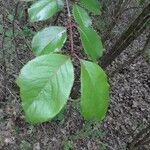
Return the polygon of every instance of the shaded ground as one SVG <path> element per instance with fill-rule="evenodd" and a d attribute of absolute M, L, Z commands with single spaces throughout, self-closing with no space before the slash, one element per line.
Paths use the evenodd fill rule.
<path fill-rule="evenodd" d="M 78 100 L 74 100 L 70 99 L 66 108 L 54 121 L 35 126 L 30 125 L 25 122 L 23 113 L 20 105 L 19 90 L 15 83 L 15 80 L 22 66 L 29 60 L 34 57 L 30 49 L 30 42 L 34 33 L 33 28 L 29 23 L 25 25 L 25 19 L 20 12 L 15 24 L 15 41 L 12 31 L 13 26 L 12 25 L 14 13 L 14 8 L 13 1 L 0 2 L 0 13 L 5 15 L 4 18 L 0 15 L 0 46 L 4 45 L 0 52 L 0 149 L 13 150 L 26 150 L 30 149 L 37 150 L 59 150 L 63 149 L 65 150 L 69 149 L 78 150 L 113 150 L 126 150 L 128 144 L 136 134 L 139 131 L 150 123 L 150 67 L 143 56 L 138 57 L 132 64 L 119 72 L 115 74 L 112 74 L 118 64 L 121 64 L 141 48 L 143 47 L 147 33 L 146 31 L 136 40 L 128 48 L 107 70 L 111 87 L 110 104 L 109 110 L 106 119 L 101 123 L 97 123 L 85 122 L 81 117 L 79 110 L 79 105 Z M 122 32 L 123 28 L 128 24 L 128 20 L 120 20 L 122 23 L 117 30 L 117 33 Z M 66 23 L 66 18 L 62 12 L 57 23 L 59 25 Z M 75 38 L 76 50 L 79 52 L 82 48 L 80 47 L 77 34 L 75 34 Z M 108 48 L 114 42 L 112 39 L 105 42 L 105 47 Z M 141 150 L 149 150 L 150 148 L 142 146 Z M 33 26 L 38 29 L 43 25 L 39 24 Z M 19 11 L 21 11 L 24 6 L 20 4 Z M 4 59 L 6 64 L 6 71 L 3 65 Z M 3 32 L 6 32 L 5 37 L 3 42 Z M 63 50 L 66 51 L 67 43 Z M 75 63 L 76 67 L 79 63 Z M 4 31 L 1 27 L 4 26 Z M 79 74 L 78 69 L 76 74 Z M 126 15 L 122 17 L 125 19 Z M 46 24 L 50 24 L 48 21 Z"/>

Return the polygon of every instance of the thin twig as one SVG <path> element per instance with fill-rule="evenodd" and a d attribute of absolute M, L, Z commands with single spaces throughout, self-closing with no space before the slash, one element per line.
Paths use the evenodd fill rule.
<path fill-rule="evenodd" d="M 17 15 L 19 4 L 21 2 L 18 1 L 15 7 L 14 18 L 13 19 L 12 26 L 13 40 L 14 42 L 16 55 L 18 60 L 19 60 L 19 55 L 17 49 L 17 42 L 15 34 L 15 22 Z"/>
<path fill-rule="evenodd" d="M 4 21 L 4 14 L 2 15 L 3 27 L 3 31 L 4 29 L 2 36 L 1 48 L 2 50 L 3 56 L 3 60 L 2 64 L 3 68 L 3 80 L 4 78 L 3 82 L 4 88 L 5 86 L 6 88 L 7 82 L 7 78 L 6 80 L 7 75 L 6 64 L 6 59 L 5 61 L 6 57 L 6 53 L 4 47 L 5 34 L 6 30 L 5 32 Z M 7 92 L 6 89 L 5 87 L 3 93 L 4 93 L 4 98 L 5 100 L 6 92 Z"/>
<path fill-rule="evenodd" d="M 66 0 L 67 10 L 69 19 L 71 17 L 71 13 L 68 0 Z"/>
<path fill-rule="evenodd" d="M 74 50 L 74 46 L 73 33 L 73 29 L 74 25 L 72 23 L 72 18 L 69 6 L 69 4 L 68 0 L 66 0 L 67 9 L 68 13 L 68 23 L 67 27 L 69 28 L 69 36 L 71 51 L 71 55 L 76 57 L 78 59 L 80 58 L 75 54 Z"/>
<path fill-rule="evenodd" d="M 69 35 L 70 42 L 71 50 L 71 54 L 75 53 L 74 52 L 74 47 L 73 44 L 74 46 L 73 39 L 73 33 L 72 29 L 73 31 L 72 24 L 71 14 L 70 10 L 68 0 L 66 0 L 67 9 L 68 13 L 68 21 Z"/>
<path fill-rule="evenodd" d="M 31 48 L 28 43 L 29 43 L 28 39 L 23 35 L 22 37 L 25 43 L 25 44 L 30 51 L 32 51 Z M 20 24 L 19 21 L 15 19 L 14 22 L 16 26 L 16 28 L 20 31 L 22 31 L 23 30 L 21 26 L 20 28 Z M 9 21 L 7 22 L 12 23 L 9 18 L 5 17 L 4 20 Z M 3 8 L 7 9 L 7 8 L 3 3 L 1 4 Z"/>

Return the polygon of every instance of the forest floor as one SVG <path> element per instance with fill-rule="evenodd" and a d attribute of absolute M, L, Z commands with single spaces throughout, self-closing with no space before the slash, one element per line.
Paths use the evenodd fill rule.
<path fill-rule="evenodd" d="M 70 150 L 68 149 L 77 150 L 127 150 L 128 145 L 137 133 L 147 126 L 150 122 L 150 67 L 143 54 L 135 59 L 131 64 L 126 66 L 118 72 L 114 72 L 118 65 L 122 64 L 132 56 L 140 49 L 142 49 L 147 35 L 146 31 L 135 40 L 120 56 L 112 65 L 108 67 L 106 71 L 108 75 L 110 86 L 110 103 L 108 112 L 106 118 L 101 122 L 86 122 L 81 117 L 79 109 L 79 95 L 73 96 L 77 99 L 70 98 L 66 107 L 63 112 L 50 122 L 45 123 L 33 126 L 25 122 L 24 115 L 20 101 L 19 90 L 15 82 L 16 79 L 22 66 L 34 57 L 31 51 L 31 40 L 35 32 L 34 33 L 33 24 L 26 23 L 23 12 L 21 11 L 25 4 L 21 4 L 18 11 L 20 11 L 14 23 L 14 11 L 15 7 L 12 0 L 7 0 L 5 1 L 0 1 L 0 78 L 0 149 L 5 150 L 31 150 L 29 149 L 38 150 Z M 127 14 L 126 14 L 118 21 L 118 28 L 113 33 L 121 33 L 123 30 L 129 23 L 126 18 Z M 61 25 L 68 21 L 64 12 L 62 12 L 57 22 L 57 25 Z M 79 43 L 78 36 L 76 33 L 74 36 L 76 46 L 76 50 L 79 54 L 82 48 Z M 105 42 L 105 47 L 106 49 L 115 43 L 110 39 Z M 43 24 L 35 24 L 34 27 L 39 30 L 44 25 Z M 150 146 L 141 146 L 140 150 L 150 150 Z M 48 22 L 44 24 L 45 26 L 52 23 Z M 13 27 L 15 30 L 15 34 L 13 34 Z M 79 74 L 79 69 L 77 69 L 77 74 Z M 67 46 L 64 46 L 65 51 Z M 76 86 L 79 86 L 77 81 Z"/>

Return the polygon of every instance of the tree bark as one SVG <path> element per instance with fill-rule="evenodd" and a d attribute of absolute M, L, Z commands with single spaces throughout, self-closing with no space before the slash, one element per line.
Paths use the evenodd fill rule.
<path fill-rule="evenodd" d="M 117 73 L 121 71 L 125 68 L 129 66 L 131 65 L 129 64 L 132 64 L 135 60 L 136 59 L 142 55 L 143 55 L 148 46 L 148 45 L 150 42 L 150 32 L 147 36 L 147 39 L 142 49 L 136 52 L 136 54 L 130 58 L 122 64 L 121 64 L 111 73 L 111 77 L 112 77 Z"/>
<path fill-rule="evenodd" d="M 103 41 L 105 41 L 109 38 L 107 37 L 110 37 L 112 29 L 115 27 L 116 23 L 118 20 L 119 16 L 120 16 L 122 11 L 125 7 L 128 2 L 128 0 L 124 2 L 124 0 L 119 0 L 115 10 L 114 11 L 113 15 L 112 16 L 112 21 L 107 28 L 105 32 L 104 30 L 105 35 L 104 33 Z"/>
<path fill-rule="evenodd" d="M 104 55 L 101 59 L 101 61 L 100 63 L 103 68 L 105 68 L 111 64 L 116 58 L 118 56 L 131 44 L 134 40 L 135 39 L 142 33 L 145 28 L 146 30 L 146 24 L 150 19 L 150 2 L 143 10 L 141 13 L 128 28 L 129 29 L 125 30 L 117 41 L 109 52 L 105 54 Z"/>

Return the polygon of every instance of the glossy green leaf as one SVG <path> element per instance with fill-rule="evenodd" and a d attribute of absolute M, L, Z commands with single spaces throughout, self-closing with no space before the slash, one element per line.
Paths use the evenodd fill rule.
<path fill-rule="evenodd" d="M 87 120 L 100 120 L 104 119 L 106 112 L 107 112 L 109 95 L 109 85 L 107 81 L 107 78 L 105 73 L 97 64 L 90 62 L 82 60 L 81 63 L 81 110 L 83 117 Z"/>
<path fill-rule="evenodd" d="M 101 6 L 100 7 L 100 2 L 97 0 L 80 0 L 80 4 L 86 8 L 90 11 L 98 15 L 100 14 Z"/>
<path fill-rule="evenodd" d="M 75 19 L 76 22 L 81 26 L 83 26 L 88 27 L 92 25 L 92 22 L 86 11 L 84 9 L 77 5 L 74 5 L 73 8 L 73 15 Z"/>
<path fill-rule="evenodd" d="M 46 54 L 53 52 L 57 52 L 58 51 L 62 48 L 64 43 L 65 43 L 67 36 L 66 32 L 66 28 L 62 27 L 51 26 L 51 27 L 46 28 L 39 32 L 35 35 L 32 41 L 32 49 L 34 53 L 36 56 Z"/>
<path fill-rule="evenodd" d="M 74 75 L 73 66 L 68 56 L 66 56 L 58 54 L 48 54 L 50 55 L 46 55 L 40 56 L 32 60 L 25 65 L 21 71 L 21 72 L 17 80 L 17 83 L 20 88 L 23 109 L 24 109 L 27 121 L 31 123 L 41 123 L 49 120 L 56 116 L 59 113 L 66 103 L 71 91 L 72 85 L 73 87 Z"/>
<path fill-rule="evenodd" d="M 91 59 L 94 61 L 95 61 L 100 57 L 102 56 L 103 52 L 103 46 L 101 40 L 101 39 L 94 29 L 92 28 L 91 28 L 82 27 L 78 28 L 78 30 L 80 34 L 82 44 L 85 52 L 89 57 Z"/>
<path fill-rule="evenodd" d="M 39 21 L 45 20 L 53 16 L 54 15 L 63 8 L 64 5 L 63 0 L 40 0 L 36 2 L 29 8 L 29 10 L 28 11 L 30 20 L 32 21 L 30 22 Z"/>

